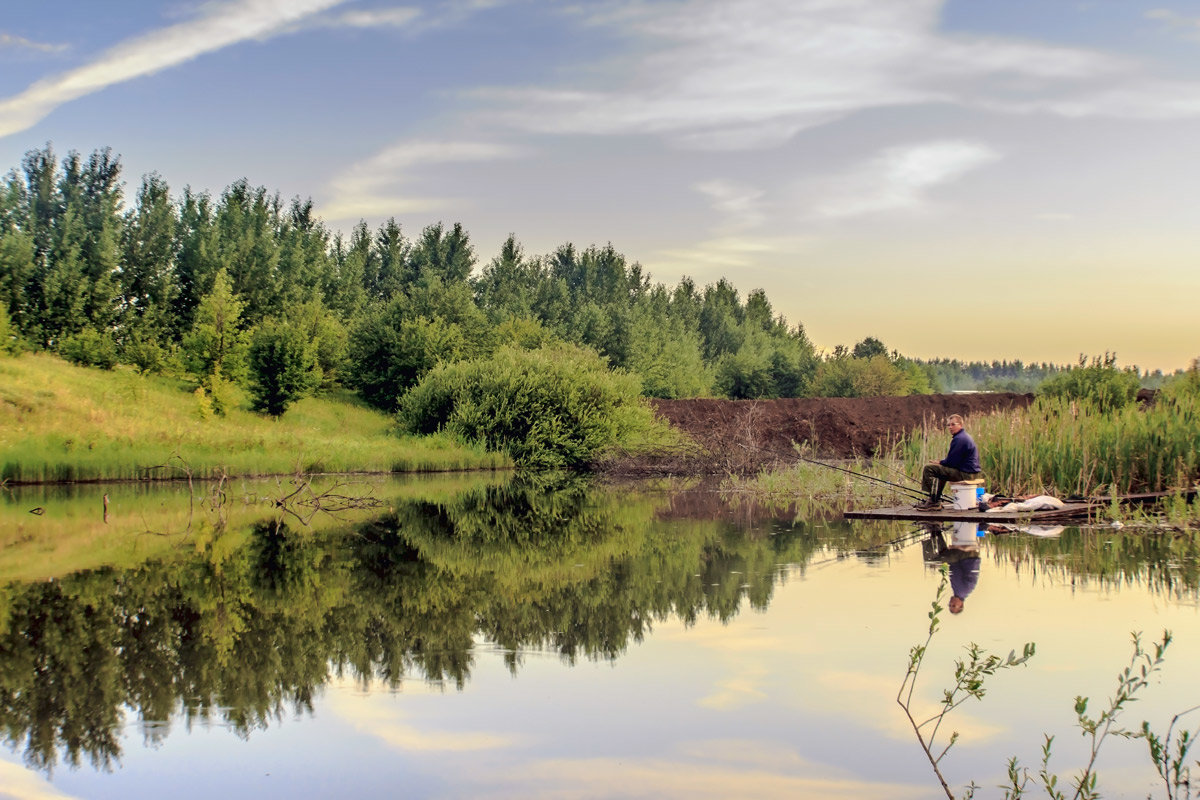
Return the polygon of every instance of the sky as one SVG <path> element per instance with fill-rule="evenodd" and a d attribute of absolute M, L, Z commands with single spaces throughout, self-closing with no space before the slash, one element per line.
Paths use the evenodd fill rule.
<path fill-rule="evenodd" d="M 1172 371 L 1200 357 L 1200 0 L 452 0 L 403 4 L 376 0 L 38 0 L 0 0 L 0 171 L 19 167 L 25 152 L 51 144 L 58 156 L 110 147 L 122 160 L 128 198 L 148 172 L 160 173 L 177 197 L 185 186 L 217 195 L 240 177 L 290 197 L 311 198 L 329 228 L 347 233 L 361 219 L 374 227 L 393 216 L 411 237 L 436 221 L 464 223 L 483 267 L 511 232 L 530 255 L 548 254 L 562 243 L 611 245 L 669 287 L 688 275 L 701 287 L 726 276 L 744 295 L 763 288 L 775 308 L 825 351 L 873 336 L 909 357 L 1067 363 L 1113 351 L 1122 365 Z"/>

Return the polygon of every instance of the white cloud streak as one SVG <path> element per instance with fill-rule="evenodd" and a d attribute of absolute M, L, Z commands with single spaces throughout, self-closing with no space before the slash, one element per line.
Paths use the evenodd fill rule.
<path fill-rule="evenodd" d="M 0 138 L 28 129 L 63 104 L 107 87 L 184 63 L 200 56 L 249 39 L 264 39 L 284 31 L 299 20 L 337 5 L 346 0 L 243 0 L 210 6 L 202 17 L 151 32 L 118 44 L 90 63 L 70 71 L 38 81 L 21 93 L 0 102 Z"/>
<path fill-rule="evenodd" d="M 1177 33 L 1184 38 L 1194 41 L 1200 41 L 1200 17 L 1188 17 L 1166 8 L 1156 8 L 1146 12 L 1145 16 L 1164 23 L 1169 30 Z"/>
<path fill-rule="evenodd" d="M 1000 154 L 989 146 L 975 142 L 946 140 L 889 148 L 851 172 L 838 178 L 826 193 L 827 197 L 817 209 L 817 216 L 832 218 L 852 217 L 870 213 L 916 209 L 924 206 L 926 193 L 932 188 L 953 182 L 968 173 L 1000 158 Z"/>
<path fill-rule="evenodd" d="M 420 9 L 409 7 L 397 7 L 393 8 L 369 10 L 353 10 L 330 18 L 326 23 L 332 26 L 361 28 L 404 27 L 409 25 L 421 15 Z"/>
<path fill-rule="evenodd" d="M 400 194 L 400 187 L 412 181 L 416 172 L 437 165 L 460 163 L 481 163 L 524 156 L 526 151 L 509 145 L 475 141 L 406 140 L 396 143 L 372 157 L 353 165 L 342 175 L 331 182 L 332 199 L 321 207 L 322 216 L 336 220 L 348 220 L 367 217 L 436 211 L 452 203 L 448 198 Z"/>
<path fill-rule="evenodd" d="M 496 105 L 490 116 L 516 128 L 555 134 L 659 135 L 685 147 L 709 149 L 753 149 L 778 145 L 806 129 L 825 125 L 863 110 L 929 104 L 947 104 L 1009 112 L 1027 108 L 1055 114 L 1100 114 L 1146 118 L 1193 116 L 1200 112 L 1188 96 L 1200 98 L 1200 85 L 1149 84 L 1136 62 L 1086 49 L 939 31 L 942 0 L 845 0 L 744 0 L 735 3 L 704 0 L 646 3 L 622 0 L 589 20 L 594 25 L 609 26 L 629 42 L 628 52 L 595 70 L 591 86 L 480 89 L 475 95 Z"/>
<path fill-rule="evenodd" d="M 37 42 L 29 39 L 11 34 L 0 32 L 0 50 L 8 48 L 33 50 L 46 53 L 54 53 L 63 51 L 68 49 L 68 45 Z"/>
<path fill-rule="evenodd" d="M 764 212 L 762 208 L 763 191 L 754 187 L 725 180 L 711 180 L 695 184 L 693 188 L 710 199 L 712 206 L 726 217 L 725 228 L 731 231 L 740 231 L 759 227 L 764 221 Z"/>

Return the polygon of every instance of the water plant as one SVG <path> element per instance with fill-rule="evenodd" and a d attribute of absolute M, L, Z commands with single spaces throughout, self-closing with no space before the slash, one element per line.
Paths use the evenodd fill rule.
<path fill-rule="evenodd" d="M 1133 651 L 1128 664 L 1118 675 L 1116 688 L 1106 707 L 1094 716 L 1088 710 L 1090 699 L 1079 695 L 1073 700 L 1077 726 L 1088 743 L 1087 762 L 1066 780 L 1050 768 L 1054 736 L 1044 735 L 1038 772 L 1032 773 L 1013 756 L 1006 762 L 1006 782 L 1000 786 L 1006 798 L 1021 798 L 1032 787 L 1056 800 L 1093 800 L 1100 797 L 1096 764 L 1101 748 L 1110 737 L 1147 740 L 1150 758 L 1170 800 L 1200 796 L 1191 786 L 1191 765 L 1187 759 L 1200 731 L 1176 730 L 1182 717 L 1200 706 L 1175 714 L 1165 735 L 1156 735 L 1145 720 L 1136 728 L 1124 727 L 1120 716 L 1162 667 L 1173 635 L 1165 629 L 1160 640 L 1144 646 L 1140 632 L 1131 633 Z M 905 714 L 947 799 L 957 800 L 940 764 L 958 739 L 958 731 L 953 731 L 943 745 L 936 740 L 948 715 L 968 699 L 982 700 L 986 692 L 986 683 L 995 673 L 1027 664 L 1037 651 L 1034 643 L 1026 643 L 1019 657 L 1014 650 L 1006 656 L 990 654 L 973 642 L 966 645 L 967 657 L 956 661 L 953 687 L 944 690 L 936 712 L 921 720 L 914 713 L 913 693 L 930 644 L 939 627 L 943 599 L 948 583 L 948 570 L 943 566 L 941 580 L 929 613 L 930 624 L 925 642 L 911 647 L 905 676 L 897 695 L 897 702 Z M 972 780 L 960 796 L 971 799 L 980 787 Z"/>

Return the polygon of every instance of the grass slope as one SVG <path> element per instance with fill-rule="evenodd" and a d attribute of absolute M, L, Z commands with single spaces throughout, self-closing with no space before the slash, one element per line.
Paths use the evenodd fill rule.
<path fill-rule="evenodd" d="M 248 411 L 244 402 L 224 417 L 207 416 L 188 385 L 177 379 L 139 375 L 126 369 L 109 372 L 77 367 L 49 354 L 27 354 L 16 358 L 0 357 L 0 480 L 12 483 L 178 477 L 185 466 L 195 477 L 273 475 L 301 472 L 399 472 L 497 468 L 509 465 L 506 458 L 441 437 L 398 436 L 391 418 L 368 407 L 348 393 L 303 399 L 277 420 Z"/>

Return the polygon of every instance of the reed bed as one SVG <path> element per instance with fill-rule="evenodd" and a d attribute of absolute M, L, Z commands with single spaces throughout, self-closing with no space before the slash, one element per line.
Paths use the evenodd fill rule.
<path fill-rule="evenodd" d="M 364 405 L 348 393 L 309 398 L 298 403 L 278 420 L 255 414 L 236 401 L 225 417 L 213 416 L 182 381 L 119 370 L 108 372 L 77 367 L 49 355 L 30 354 L 15 358 L 0 358 L 0 481 L 16 483 L 175 478 L 188 474 L 195 477 L 274 475 L 301 472 L 412 472 L 502 468 L 510 465 L 507 457 L 443 437 L 398 436 L 391 418 Z"/>
<path fill-rule="evenodd" d="M 1028 409 L 976 417 L 968 420 L 968 429 L 980 447 L 982 465 L 989 491 L 1010 495 L 1051 494 L 1058 496 L 1116 495 L 1189 489 L 1200 474 L 1200 396 L 1181 393 L 1161 398 L 1148 408 L 1132 405 L 1103 413 L 1090 403 L 1052 398 L 1039 398 Z M 907 438 L 900 446 L 906 466 L 915 475 L 923 463 L 943 457 L 950 437 L 927 429 Z"/>

